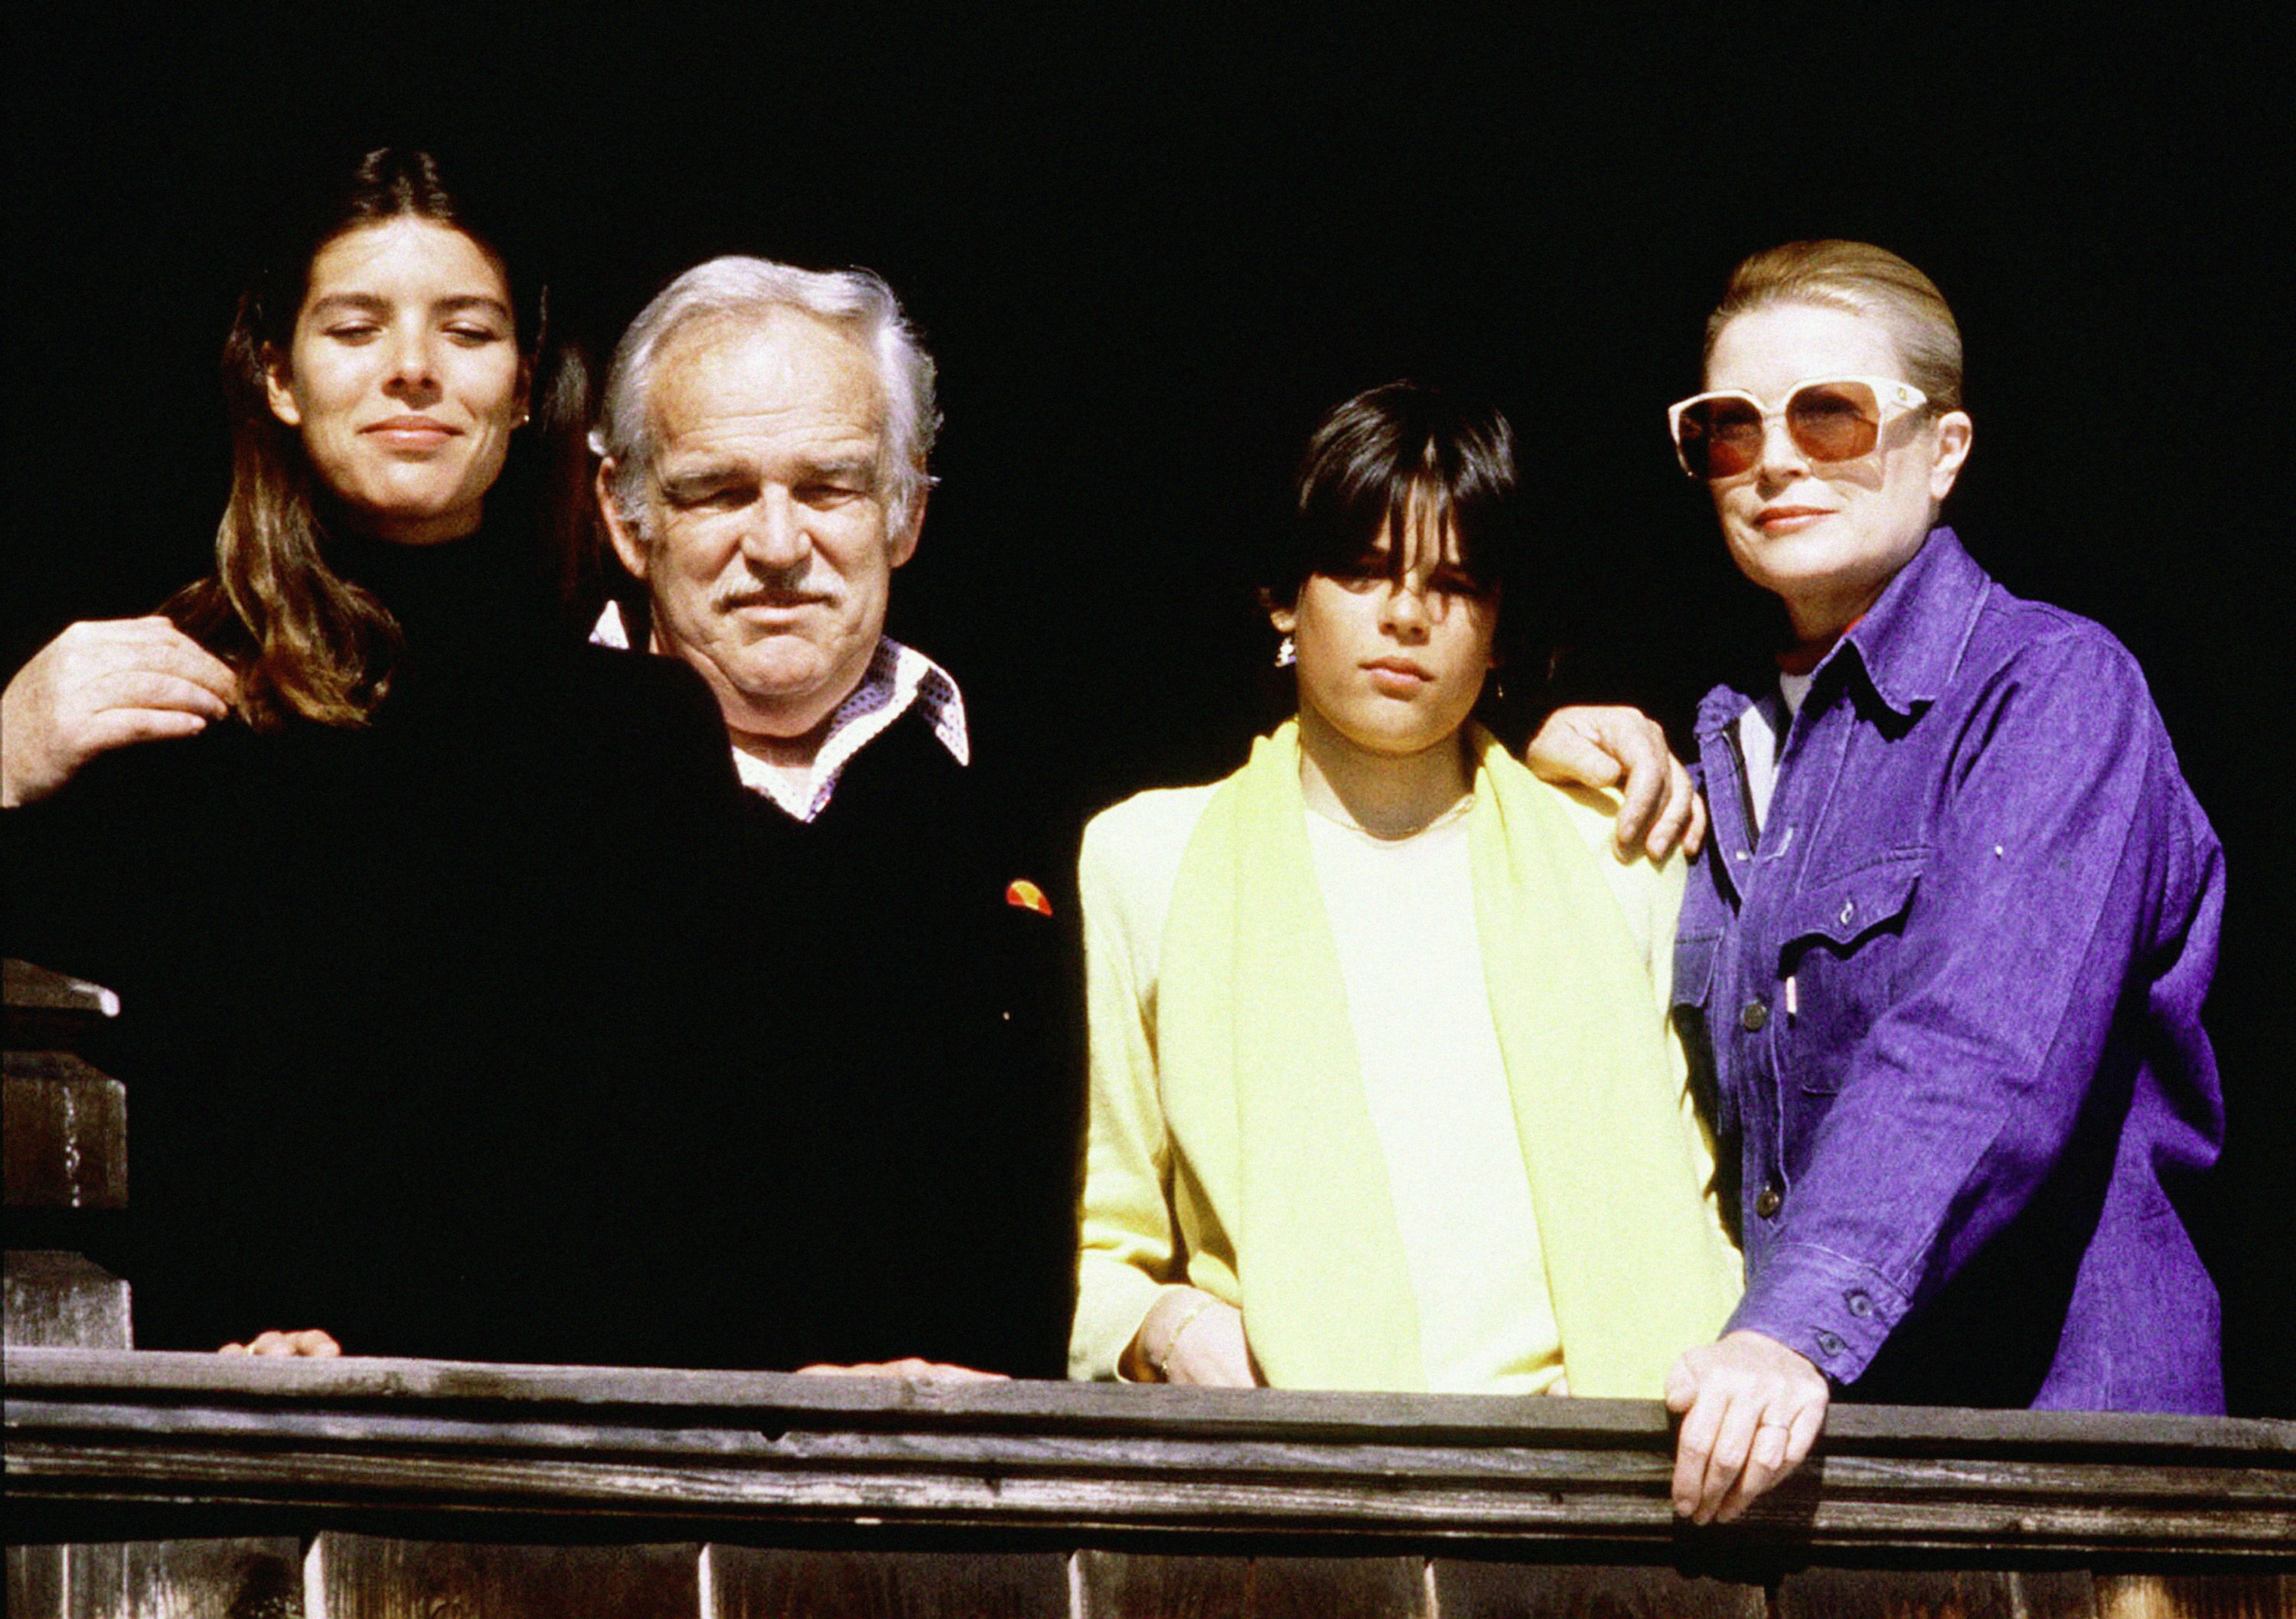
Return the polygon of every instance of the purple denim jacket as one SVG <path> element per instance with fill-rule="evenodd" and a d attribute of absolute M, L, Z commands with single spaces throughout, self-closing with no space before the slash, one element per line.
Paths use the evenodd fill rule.
<path fill-rule="evenodd" d="M 1767 822 L 1755 836 L 1735 722 L 1754 697 L 1720 686 L 1702 704 L 1696 735 L 1714 831 L 1690 883 L 1678 934 L 1673 996 L 1700 1083 L 1710 1084 L 1746 1259 L 1748 1290 L 1731 1322 L 1796 1348 L 1856 1399 L 1969 1405 L 2221 1411 L 2218 1295 L 2180 1212 L 2218 1154 L 2224 1125 L 2218 1072 L 2199 1016 L 2216 957 L 2223 895 L 2221 847 L 2184 782 L 2139 670 L 2127 651 L 2094 622 L 2009 595 L 1940 528 L 1823 662 L 1785 740 Z"/>

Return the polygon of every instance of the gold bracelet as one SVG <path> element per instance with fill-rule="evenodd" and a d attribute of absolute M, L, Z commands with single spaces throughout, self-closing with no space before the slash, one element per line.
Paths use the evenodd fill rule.
<path fill-rule="evenodd" d="M 1168 1382 L 1168 1363 L 1181 1336 L 1205 1311 L 1220 1302 L 1208 1293 L 1185 1313 L 1177 1326 L 1168 1336 L 1162 1355 L 1152 1364 L 1159 1381 Z"/>

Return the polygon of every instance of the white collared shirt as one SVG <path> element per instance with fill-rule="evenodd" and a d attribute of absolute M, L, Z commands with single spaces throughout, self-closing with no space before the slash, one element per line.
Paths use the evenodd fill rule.
<path fill-rule="evenodd" d="M 742 785 L 763 795 L 800 822 L 813 822 L 827 807 L 844 767 L 864 745 L 881 735 L 913 705 L 919 707 L 936 736 L 960 765 L 969 764 L 969 736 L 963 699 L 952 676 L 925 654 L 882 635 L 860 682 L 831 715 L 824 737 L 808 768 L 801 773 L 777 771 L 737 746 L 731 751 Z M 630 638 L 619 604 L 609 601 L 590 637 L 593 643 L 628 650 Z"/>

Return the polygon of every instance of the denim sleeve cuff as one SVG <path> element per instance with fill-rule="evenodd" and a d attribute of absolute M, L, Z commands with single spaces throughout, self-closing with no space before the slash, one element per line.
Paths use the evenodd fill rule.
<path fill-rule="evenodd" d="M 1767 1336 L 1807 1357 L 1833 1382 L 1847 1385 L 1863 1372 L 1906 1312 L 1908 1302 L 1899 1291 L 1862 1264 L 1816 1246 L 1780 1244 L 1766 1258 L 1761 1277 L 1751 1284 L 1724 1330 L 1751 1330 Z"/>

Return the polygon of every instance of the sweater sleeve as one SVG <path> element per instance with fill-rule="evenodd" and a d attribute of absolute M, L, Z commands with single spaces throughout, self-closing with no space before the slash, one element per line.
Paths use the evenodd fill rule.
<path fill-rule="evenodd" d="M 1665 1046 L 1686 1134 L 1691 1140 L 1706 1200 L 1722 1221 L 1714 1125 L 1698 1104 L 1681 1035 L 1670 1017 L 1673 949 L 1686 886 L 1686 861 L 1677 850 L 1660 865 L 1640 857 L 1622 864 L 1614 858 L 1612 832 L 1619 806 L 1618 794 L 1604 789 L 1554 788 L 1568 802 L 1570 818 L 1613 895 L 1650 976 L 1653 1004 L 1665 1029 Z"/>
<path fill-rule="evenodd" d="M 1184 1285 L 1171 1196 L 1171 1160 L 1158 1081 L 1153 1027 L 1155 956 L 1180 849 L 1194 818 L 1187 816 L 1176 845 L 1152 819 L 1178 794 L 1145 794 L 1095 818 L 1086 829 L 1078 867 L 1085 932 L 1089 1062 L 1089 1114 L 1078 1275 L 1078 1307 L 1070 1345 L 1070 1376 L 1078 1379 L 1110 1379 L 1143 1320 L 1167 1287 Z"/>

